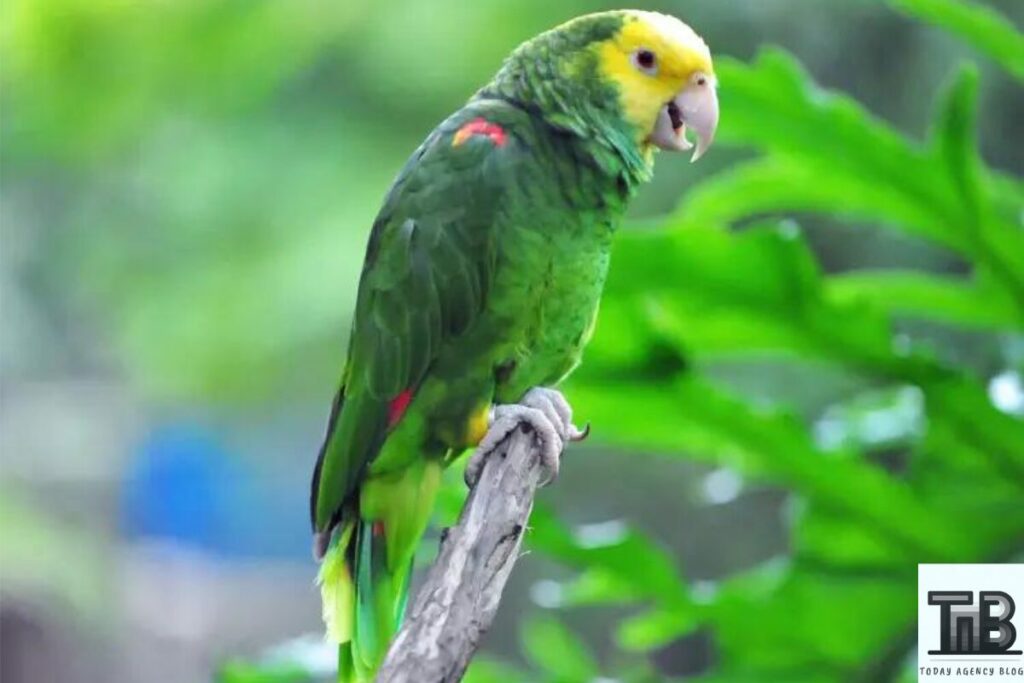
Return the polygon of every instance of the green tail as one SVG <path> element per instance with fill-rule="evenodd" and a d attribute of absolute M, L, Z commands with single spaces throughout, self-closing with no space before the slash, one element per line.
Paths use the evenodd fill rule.
<path fill-rule="evenodd" d="M 400 626 L 406 603 L 414 555 L 429 521 L 441 479 L 441 461 L 419 458 L 397 472 L 365 478 L 359 491 L 358 518 L 353 505 L 350 519 L 344 520 L 335 530 L 320 570 L 319 580 L 323 601 L 323 613 L 328 639 L 339 644 L 339 682 L 344 683 L 369 683 L 382 662 L 392 638 Z"/>
<path fill-rule="evenodd" d="M 381 524 L 365 520 L 359 520 L 345 525 L 336 535 L 321 567 L 319 579 L 323 601 L 323 615 L 329 639 L 339 644 L 338 683 L 369 683 L 382 662 L 392 637 L 400 626 L 408 595 L 411 560 L 393 571 L 388 568 L 386 542 Z"/>

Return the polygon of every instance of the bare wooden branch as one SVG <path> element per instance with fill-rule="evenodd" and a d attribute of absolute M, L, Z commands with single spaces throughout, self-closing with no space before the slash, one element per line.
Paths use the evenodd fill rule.
<path fill-rule="evenodd" d="M 438 555 L 415 599 L 377 677 L 377 683 L 454 683 L 461 679 L 482 638 L 492 623 L 506 582 L 519 555 L 520 542 L 529 517 L 537 487 L 544 477 L 539 448 L 532 433 L 521 427 L 512 433 L 501 448 L 489 456 L 477 483 L 470 493 L 457 524 L 448 531 Z"/>

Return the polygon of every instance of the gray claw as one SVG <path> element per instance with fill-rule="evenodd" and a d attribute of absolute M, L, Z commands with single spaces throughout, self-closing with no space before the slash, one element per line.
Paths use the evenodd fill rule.
<path fill-rule="evenodd" d="M 492 410 L 490 428 L 470 458 L 465 470 L 465 482 L 472 488 L 478 480 L 488 455 L 496 449 L 519 425 L 531 427 L 541 447 L 541 463 L 547 474 L 541 485 L 549 483 L 558 475 L 560 456 L 566 442 L 585 439 L 591 429 L 588 423 L 581 431 L 572 422 L 572 410 L 562 394 L 556 390 L 543 387 L 536 387 L 527 392 L 520 403 L 495 406 Z"/>
<path fill-rule="evenodd" d="M 581 442 L 585 440 L 589 437 L 591 430 L 591 426 L 590 422 L 587 422 L 581 431 L 572 426 L 573 432 L 569 434 L 569 440 L 575 442 Z"/>

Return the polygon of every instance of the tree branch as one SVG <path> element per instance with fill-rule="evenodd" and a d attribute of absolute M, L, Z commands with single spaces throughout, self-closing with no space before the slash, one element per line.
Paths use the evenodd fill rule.
<path fill-rule="evenodd" d="M 477 483 L 470 493 L 457 524 L 449 530 L 441 545 L 440 552 L 391 646 L 377 678 L 377 683 L 454 683 L 461 679 L 482 638 L 492 623 L 506 582 L 519 555 L 520 542 L 531 511 L 535 492 L 544 474 L 535 437 L 521 426 L 487 460 Z"/>

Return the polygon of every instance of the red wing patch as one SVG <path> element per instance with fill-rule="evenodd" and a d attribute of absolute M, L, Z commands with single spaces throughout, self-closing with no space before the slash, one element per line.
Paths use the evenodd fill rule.
<path fill-rule="evenodd" d="M 413 392 L 410 388 L 398 394 L 390 403 L 388 407 L 388 429 L 393 428 L 401 419 L 409 405 L 413 396 Z"/>
<path fill-rule="evenodd" d="M 507 141 L 507 135 L 504 129 L 500 125 L 492 123 L 481 117 L 479 117 L 461 126 L 453 137 L 452 147 L 459 146 L 475 135 L 482 135 L 487 137 L 494 144 L 499 147 L 504 146 Z"/>

